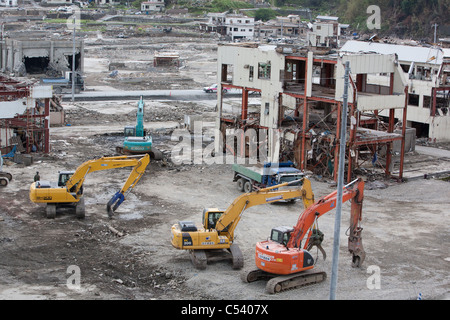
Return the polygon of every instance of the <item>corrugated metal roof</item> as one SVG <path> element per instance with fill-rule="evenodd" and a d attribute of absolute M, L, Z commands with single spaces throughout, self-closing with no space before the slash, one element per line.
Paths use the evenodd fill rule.
<path fill-rule="evenodd" d="M 340 18 L 335 16 L 329 16 L 319 15 L 315 18 L 317 19 L 324 20 L 331 20 L 336 21 Z"/>
<path fill-rule="evenodd" d="M 350 40 L 345 43 L 339 51 L 342 53 L 348 52 L 349 53 L 368 53 L 373 52 L 381 54 L 397 54 L 399 61 L 404 61 L 420 63 L 441 64 L 443 60 L 444 51 L 440 48 L 411 46 L 380 43 Z"/>

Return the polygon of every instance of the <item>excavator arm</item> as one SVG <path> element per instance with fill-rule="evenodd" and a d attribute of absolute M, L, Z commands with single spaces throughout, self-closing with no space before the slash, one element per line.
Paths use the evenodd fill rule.
<path fill-rule="evenodd" d="M 124 201 L 126 196 L 135 186 L 141 178 L 145 172 L 145 170 L 150 161 L 150 157 L 147 153 L 143 158 L 139 159 L 137 163 L 134 167 L 128 178 L 123 186 L 120 191 L 115 194 L 110 200 L 107 205 L 108 215 L 111 217 L 113 213 L 120 205 Z"/>
<path fill-rule="evenodd" d="M 290 289 L 321 282 L 326 279 L 326 273 L 322 271 L 314 272 L 315 263 L 310 251 L 312 245 L 316 246 L 324 253 L 326 252 L 320 247 L 324 235 L 318 230 L 317 223 L 318 218 L 336 207 L 337 191 L 336 191 L 320 199 L 301 214 L 296 225 L 292 228 L 284 226 L 273 228 L 270 239 L 256 243 L 255 254 L 256 269 L 250 270 L 241 275 L 241 279 L 245 282 L 252 282 L 263 279 L 267 280 L 266 289 L 267 293 L 275 293 Z M 357 179 L 343 187 L 342 202 L 352 200 L 351 209 L 351 221 L 349 243 L 349 249 L 353 256 L 353 267 L 360 267 L 365 257 L 360 235 L 362 229 L 358 226 L 361 219 L 364 183 L 362 179 Z M 301 241 L 305 240 L 303 248 Z"/>
<path fill-rule="evenodd" d="M 234 235 L 234 231 L 239 222 L 244 211 L 253 206 L 268 203 L 276 202 L 282 200 L 287 200 L 297 198 L 302 198 L 305 208 L 307 208 L 314 203 L 314 195 L 311 188 L 311 184 L 310 180 L 306 178 L 302 178 L 302 189 L 279 189 L 282 187 L 300 182 L 297 180 L 270 187 L 261 189 L 255 192 L 243 194 L 234 200 L 234 201 L 224 212 L 218 220 L 216 224 L 216 229 L 220 234 L 227 233 L 230 240 L 232 240 Z"/>
<path fill-rule="evenodd" d="M 108 213 L 110 216 L 125 199 L 125 192 L 135 186 L 144 173 L 146 168 L 150 161 L 150 156 L 147 154 L 143 156 L 138 155 L 134 156 L 103 157 L 95 160 L 91 160 L 87 161 L 78 167 L 74 173 L 66 183 L 66 188 L 68 192 L 78 194 L 88 174 L 97 171 L 127 167 L 134 166 L 134 168 L 121 190 L 113 196 L 113 198 L 109 201 L 107 207 Z"/>
<path fill-rule="evenodd" d="M 143 137 L 144 135 L 144 109 L 145 105 L 142 95 L 138 103 L 138 107 L 136 125 L 136 137 Z"/>
<path fill-rule="evenodd" d="M 361 236 L 362 228 L 358 225 L 362 217 L 362 205 L 363 199 L 364 181 L 360 178 L 351 182 L 345 186 L 343 192 L 342 203 L 352 199 L 350 223 L 349 244 L 349 250 L 353 255 L 353 262 L 354 266 L 360 266 L 364 260 L 365 254 L 362 247 Z M 310 241 L 316 238 L 312 236 L 316 231 L 312 229 L 315 222 L 318 218 L 336 207 L 337 195 L 337 190 L 320 199 L 313 205 L 307 208 L 299 218 L 295 227 L 286 246 L 288 248 L 300 248 L 302 241 L 308 233 L 303 249 L 310 248 L 311 244 Z"/>

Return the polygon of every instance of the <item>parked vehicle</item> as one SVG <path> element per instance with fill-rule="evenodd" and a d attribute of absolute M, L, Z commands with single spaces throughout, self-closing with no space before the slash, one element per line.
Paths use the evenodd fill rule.
<path fill-rule="evenodd" d="M 247 193 L 253 190 L 272 186 L 283 183 L 301 179 L 304 177 L 304 173 L 297 169 L 291 161 L 280 163 L 266 163 L 262 166 L 246 166 L 238 164 L 233 164 L 232 168 L 234 172 L 234 176 L 233 181 L 237 182 L 237 185 L 239 190 Z"/>
<path fill-rule="evenodd" d="M 60 94 L 64 92 L 66 93 L 70 93 L 72 89 L 72 71 L 66 71 L 64 77 L 52 78 L 41 78 L 41 83 L 44 84 L 53 86 L 53 90 L 56 94 Z M 84 90 L 84 81 L 80 74 L 76 73 L 75 84 L 75 93 L 79 93 L 80 91 Z"/>
<path fill-rule="evenodd" d="M 214 84 L 208 87 L 204 87 L 203 90 L 204 92 L 209 93 L 215 92 L 217 93 L 218 84 Z M 222 90 L 223 93 L 225 93 L 229 91 L 230 89 L 231 88 L 223 87 Z"/>

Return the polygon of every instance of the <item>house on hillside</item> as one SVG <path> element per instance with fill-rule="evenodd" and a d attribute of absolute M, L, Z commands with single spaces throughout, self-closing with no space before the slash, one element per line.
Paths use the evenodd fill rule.
<path fill-rule="evenodd" d="M 165 5 L 164 0 L 156 0 L 152 1 L 146 1 L 141 3 L 141 12 L 147 14 L 155 12 L 163 12 L 165 9 Z"/>
<path fill-rule="evenodd" d="M 18 0 L 0 0 L 0 6 L 7 7 L 17 7 L 18 5 Z"/>
<path fill-rule="evenodd" d="M 254 36 L 255 28 L 255 23 L 254 18 L 239 14 L 231 14 L 227 12 L 222 13 L 209 13 L 208 16 L 209 18 L 207 23 L 200 23 L 200 32 L 216 33 L 222 36 L 228 37 L 231 41 L 242 40 L 253 40 Z"/>
<path fill-rule="evenodd" d="M 307 39 L 308 45 L 315 47 L 318 46 L 328 47 L 332 47 L 336 48 L 340 46 L 340 38 L 343 32 L 350 26 L 345 24 L 340 24 L 338 21 L 339 17 L 327 16 L 322 16 L 318 15 L 312 25 L 312 29 L 307 35 Z"/>

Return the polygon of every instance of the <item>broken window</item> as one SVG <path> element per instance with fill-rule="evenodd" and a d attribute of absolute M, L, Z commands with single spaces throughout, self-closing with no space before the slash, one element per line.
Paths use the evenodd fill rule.
<path fill-rule="evenodd" d="M 424 95 L 423 100 L 423 108 L 431 108 L 432 100 L 431 101 L 431 96 Z"/>
<path fill-rule="evenodd" d="M 412 106 L 419 106 L 419 95 L 415 94 L 409 94 L 408 97 L 408 104 Z"/>
<path fill-rule="evenodd" d="M 50 60 L 49 57 L 45 56 L 46 57 L 24 57 L 24 62 L 23 60 L 26 70 L 26 72 L 30 74 L 41 74 L 46 72 L 49 65 Z"/>
<path fill-rule="evenodd" d="M 222 64 L 221 77 L 221 81 L 224 82 L 232 83 L 233 77 L 233 65 Z"/>
<path fill-rule="evenodd" d="M 402 70 L 406 73 L 408 73 L 410 68 L 410 65 L 405 64 L 401 64 L 401 66 Z"/>
<path fill-rule="evenodd" d="M 254 73 L 254 68 L 253 66 L 249 66 L 249 81 L 253 81 Z"/>
<path fill-rule="evenodd" d="M 271 73 L 271 66 L 270 62 L 265 62 L 267 63 L 259 63 L 258 66 L 258 78 L 261 79 L 270 79 Z"/>

